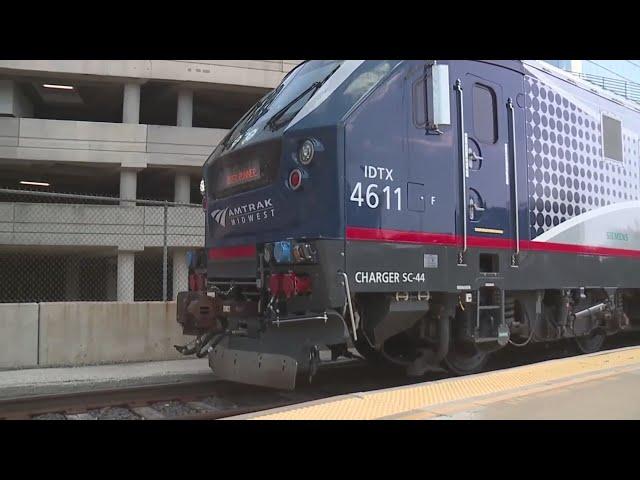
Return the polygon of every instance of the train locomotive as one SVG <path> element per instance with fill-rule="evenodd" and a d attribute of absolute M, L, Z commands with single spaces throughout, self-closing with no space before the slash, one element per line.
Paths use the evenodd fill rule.
<path fill-rule="evenodd" d="M 326 60 L 302 62 L 241 118 L 205 162 L 202 186 L 206 216 L 207 292 L 180 292 L 177 302 L 177 319 L 185 334 L 196 336 L 189 345 L 175 347 L 184 354 L 206 356 L 214 373 L 222 379 L 289 390 L 313 378 L 321 362 L 320 351 L 331 351 L 331 359 L 353 355 L 353 348 L 368 361 L 389 365 L 410 376 L 445 368 L 458 375 L 480 372 L 493 351 L 568 338 L 583 352 L 598 351 L 606 336 L 640 327 L 640 106 L 538 61 L 399 60 Z"/>

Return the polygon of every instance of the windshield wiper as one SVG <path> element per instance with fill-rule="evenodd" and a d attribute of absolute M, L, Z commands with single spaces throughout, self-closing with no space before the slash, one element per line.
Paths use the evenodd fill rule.
<path fill-rule="evenodd" d="M 250 118 L 246 122 L 242 130 L 242 134 L 243 133 L 254 124 L 256 123 L 258 119 L 264 115 L 268 110 L 270 106 L 273 102 L 282 89 L 284 84 L 282 82 L 276 89 L 272 91 L 270 95 L 256 108 Z"/>
<path fill-rule="evenodd" d="M 301 93 L 288 103 L 280 110 L 268 121 L 266 126 L 273 130 L 277 129 L 275 127 L 277 121 L 294 105 L 312 91 L 311 96 L 339 69 L 341 65 L 337 65 L 323 80 L 315 82 L 309 87 Z"/>
<path fill-rule="evenodd" d="M 274 130 L 276 122 L 297 102 L 311 91 L 315 92 L 323 83 L 318 80 L 288 103 L 281 109 L 267 122 L 266 126 Z"/>
<path fill-rule="evenodd" d="M 223 147 L 226 149 L 232 137 L 234 138 L 245 133 L 260 117 L 264 115 L 275 98 L 279 93 L 281 91 L 284 84 L 282 82 L 277 88 L 273 90 L 260 102 L 254 105 L 254 107 L 249 110 L 237 124 L 237 127 L 228 135 L 223 143 Z M 234 134 L 242 124 L 242 128 L 235 137 Z"/>

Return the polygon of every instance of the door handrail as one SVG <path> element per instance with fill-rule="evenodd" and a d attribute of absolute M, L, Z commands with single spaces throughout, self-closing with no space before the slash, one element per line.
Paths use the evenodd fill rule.
<path fill-rule="evenodd" d="M 507 109 L 510 126 L 508 137 L 511 164 L 509 173 L 512 175 L 511 202 L 511 207 L 514 217 L 515 254 L 512 257 L 512 266 L 517 266 L 519 261 L 520 247 L 519 214 L 517 176 L 516 138 L 515 129 L 515 112 L 512 99 L 508 98 L 506 105 Z"/>
<path fill-rule="evenodd" d="M 462 223 L 463 241 L 462 250 L 458 259 L 458 264 L 464 264 L 464 255 L 467 250 L 467 188 L 466 184 L 467 172 L 467 157 L 464 124 L 464 113 L 463 90 L 461 81 L 458 77 L 454 85 L 454 89 L 457 93 L 458 121 L 460 160 L 461 185 Z"/>

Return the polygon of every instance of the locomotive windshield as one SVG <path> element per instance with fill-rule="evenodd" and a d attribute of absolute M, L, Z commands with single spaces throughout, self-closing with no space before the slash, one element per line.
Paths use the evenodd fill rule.
<path fill-rule="evenodd" d="M 271 184 L 278 174 L 283 143 L 279 139 L 287 129 L 310 112 L 325 116 L 324 121 L 335 122 L 383 79 L 400 62 L 396 60 L 368 61 L 348 60 L 320 60 L 304 62 L 288 74 L 277 88 L 268 93 L 247 112 L 231 130 L 210 156 L 205 164 L 204 175 L 210 198 L 224 198 Z"/>
<path fill-rule="evenodd" d="M 313 96 L 320 87 L 340 66 L 345 61 L 341 60 L 316 60 L 303 63 L 289 74 L 278 87 L 270 92 L 248 111 L 243 118 L 239 121 L 226 138 L 219 153 L 224 153 L 248 142 L 258 131 L 266 129 L 276 131 L 287 125 L 300 110 Z"/>

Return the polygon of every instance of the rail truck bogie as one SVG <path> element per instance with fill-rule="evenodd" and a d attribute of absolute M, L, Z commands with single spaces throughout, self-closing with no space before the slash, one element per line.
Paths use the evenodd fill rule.
<path fill-rule="evenodd" d="M 207 357 L 215 375 L 232 381 L 290 389 L 301 379 L 312 379 L 321 361 L 321 350 L 330 351 L 332 358 L 354 355 L 352 347 L 370 361 L 390 365 L 412 376 L 443 367 L 458 375 L 481 371 L 491 353 L 508 345 L 515 347 L 570 338 L 582 352 L 598 351 L 607 335 L 640 327 L 640 107 L 540 62 L 415 60 L 305 61 L 293 70 L 233 127 L 205 163 L 203 172 L 208 292 L 180 292 L 177 303 L 177 318 L 185 333 L 197 337 L 178 351 Z"/>

